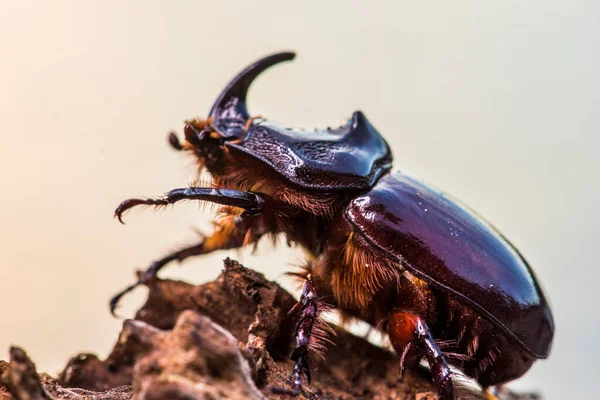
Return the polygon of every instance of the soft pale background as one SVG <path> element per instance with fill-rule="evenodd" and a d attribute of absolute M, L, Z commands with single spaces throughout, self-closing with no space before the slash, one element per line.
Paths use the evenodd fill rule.
<path fill-rule="evenodd" d="M 257 81 L 250 98 L 251 110 L 279 121 L 309 127 L 333 124 L 361 108 L 392 143 L 398 166 L 461 198 L 488 218 L 516 243 L 533 265 L 551 301 L 558 328 L 550 360 L 539 363 L 512 387 L 542 389 L 548 399 L 593 398 L 600 387 L 597 297 L 599 218 L 598 152 L 600 120 L 599 3 L 591 1 L 407 2 L 316 2 L 305 5 L 277 2 L 182 2 L 60 1 L 29 3 L 4 0 L 0 4 L 0 159 L 1 205 L 0 350 L 14 343 L 25 347 L 41 369 L 55 374 L 72 354 L 86 350 L 107 354 L 122 323 L 110 317 L 106 306 L 110 296 L 133 279 L 133 271 L 182 242 L 193 240 L 192 227 L 209 225 L 195 205 L 180 205 L 166 212 L 130 213 L 126 227 L 112 219 L 113 208 L 125 197 L 158 194 L 186 183 L 192 172 L 190 160 L 166 147 L 166 131 L 181 128 L 183 119 L 206 113 L 219 90 L 239 69 L 260 56 L 284 48 L 298 51 L 297 62 L 278 67 Z M 302 256 L 285 248 L 275 253 L 265 246 L 260 259 L 242 253 L 241 260 L 290 286 L 280 274 Z M 182 277 L 199 283 L 219 274 L 220 260 L 230 253 L 221 253 L 169 268 L 163 276 Z M 125 299 L 121 313 L 128 315 L 145 298 L 143 289 Z"/>

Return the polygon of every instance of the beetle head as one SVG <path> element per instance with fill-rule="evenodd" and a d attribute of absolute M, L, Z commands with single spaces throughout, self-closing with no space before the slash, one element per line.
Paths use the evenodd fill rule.
<path fill-rule="evenodd" d="M 181 149 L 192 150 L 195 154 L 201 166 L 210 165 L 217 162 L 222 152 L 223 139 L 219 135 L 212 126 L 212 118 L 204 119 L 197 118 L 185 121 L 184 131 L 185 141 L 184 146 L 180 146 L 176 137 L 173 133 L 169 139 L 173 147 Z"/>
<path fill-rule="evenodd" d="M 248 66 L 232 79 L 218 97 L 210 111 L 208 119 L 204 120 L 196 119 L 188 121 L 184 129 L 186 142 L 182 147 L 173 134 L 169 140 L 175 148 L 190 150 L 197 156 L 200 166 L 204 167 L 225 187 L 258 191 L 265 188 L 257 186 L 260 182 L 277 180 L 276 186 L 289 184 L 298 188 L 322 190 L 360 190 L 370 187 L 391 165 L 392 155 L 385 140 L 360 111 L 355 112 L 352 117 L 339 127 L 311 131 L 297 130 L 275 124 L 265 120 L 255 123 L 247 108 L 246 102 L 248 89 L 257 76 L 270 67 L 282 62 L 292 60 L 296 54 L 289 52 L 282 52 L 265 57 Z M 246 173 L 245 179 L 239 177 Z"/>
<path fill-rule="evenodd" d="M 295 53 L 285 52 L 271 55 L 261 59 L 247 67 L 232 79 L 219 96 L 212 107 L 207 119 L 194 119 L 186 121 L 184 129 L 185 143 L 180 144 L 175 133 L 170 133 L 169 140 L 172 146 L 179 150 L 190 150 L 194 152 L 202 166 L 206 166 L 210 173 L 222 159 L 225 143 L 241 139 L 245 133 L 245 128 L 250 116 L 247 109 L 246 102 L 247 92 L 254 79 L 266 69 L 278 63 L 294 59 Z"/>

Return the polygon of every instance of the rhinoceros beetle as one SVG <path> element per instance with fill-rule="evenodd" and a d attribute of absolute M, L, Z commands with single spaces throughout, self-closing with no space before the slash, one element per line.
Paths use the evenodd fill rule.
<path fill-rule="evenodd" d="M 120 220 L 125 211 L 137 205 L 161 206 L 184 200 L 210 201 L 219 204 L 215 231 L 198 243 L 175 252 L 153 263 L 137 282 L 110 300 L 112 313 L 121 296 L 152 277 L 168 263 L 219 250 L 255 245 L 260 238 L 284 234 L 288 241 L 304 247 L 312 256 L 298 275 L 305 286 L 295 310 L 297 316 L 296 347 L 291 356 L 295 363 L 289 393 L 300 394 L 304 374 L 310 382 L 308 356 L 311 349 L 322 349 L 324 345 L 319 317 L 325 305 L 320 299 L 325 299 L 345 316 L 361 319 L 387 333 L 393 346 L 401 358 L 401 368 L 425 358 L 429 365 L 440 399 L 448 400 L 456 397 L 447 359 L 486 388 L 512 380 L 524 374 L 536 359 L 546 358 L 550 351 L 554 328 L 552 315 L 544 295 L 528 263 L 513 245 L 481 217 L 448 196 L 403 173 L 392 171 L 392 154 L 385 140 L 361 112 L 357 110 L 343 126 L 312 131 L 303 131 L 281 126 L 250 115 L 246 105 L 247 91 L 254 79 L 271 66 L 294 58 L 294 53 L 283 52 L 260 59 L 235 76 L 216 100 L 207 119 L 195 119 L 185 122 L 183 144 L 172 132 L 168 140 L 175 149 L 193 153 L 200 170 L 206 169 L 213 178 L 211 186 L 174 189 L 157 199 L 129 199 L 120 204 L 115 213 Z"/>

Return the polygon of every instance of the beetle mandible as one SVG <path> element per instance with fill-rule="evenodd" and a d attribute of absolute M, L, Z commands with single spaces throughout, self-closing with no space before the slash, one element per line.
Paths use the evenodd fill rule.
<path fill-rule="evenodd" d="M 196 244 L 173 253 L 153 263 L 137 282 L 110 300 L 113 313 L 121 296 L 152 277 L 168 263 L 219 250 L 237 248 L 256 243 L 262 237 L 284 234 L 288 241 L 304 247 L 312 256 L 299 276 L 304 281 L 304 289 L 295 309 L 299 316 L 296 331 L 296 347 L 291 356 L 295 363 L 289 393 L 300 394 L 304 375 L 311 381 L 307 355 L 319 344 L 318 324 L 323 305 L 318 299 L 325 298 L 344 315 L 361 319 L 387 333 L 393 346 L 401 358 L 401 368 L 426 357 L 440 400 L 456 398 L 447 359 L 454 357 L 453 363 L 486 388 L 518 378 L 528 370 L 534 361 L 549 356 L 554 327 L 550 308 L 530 266 L 512 244 L 480 217 L 446 195 L 400 172 L 392 172 L 392 154 L 385 140 L 361 112 L 357 111 L 340 127 L 308 132 L 282 127 L 250 115 L 246 106 L 247 91 L 254 79 L 271 66 L 294 58 L 295 53 L 285 52 L 268 56 L 253 63 L 233 78 L 217 99 L 205 120 L 195 119 L 185 122 L 183 143 L 172 132 L 168 139 L 174 148 L 194 154 L 200 170 L 206 169 L 213 178 L 211 187 L 191 187 L 171 190 L 159 199 L 126 199 L 114 212 L 120 221 L 125 211 L 137 205 L 167 205 L 182 200 L 200 200 L 220 204 L 214 233 Z M 454 343 L 452 347 L 440 349 L 440 341 Z"/>

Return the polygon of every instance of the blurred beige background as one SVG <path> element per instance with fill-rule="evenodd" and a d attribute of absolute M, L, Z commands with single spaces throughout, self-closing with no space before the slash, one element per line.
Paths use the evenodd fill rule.
<path fill-rule="evenodd" d="M 10 344 L 23 345 L 44 372 L 56 373 L 72 354 L 85 350 L 107 354 L 122 324 L 108 314 L 108 298 L 133 280 L 133 271 L 180 244 L 194 239 L 193 227 L 209 228 L 208 216 L 191 203 L 163 212 L 130 213 L 124 227 L 111 218 L 114 207 L 126 197 L 157 194 L 186 184 L 193 171 L 191 160 L 167 148 L 166 131 L 181 128 L 183 119 L 204 115 L 225 83 L 243 66 L 261 56 L 284 48 L 298 51 L 296 62 L 275 68 L 257 81 L 250 95 L 250 110 L 274 120 L 306 127 L 333 125 L 360 108 L 391 142 L 399 168 L 417 175 L 468 203 L 500 228 L 523 252 L 535 268 L 553 306 L 557 329 L 552 355 L 511 387 L 543 390 L 547 399 L 594 398 L 600 388 L 598 282 L 600 276 L 596 258 L 600 233 L 598 161 L 600 118 L 599 2 L 546 1 L 360 2 L 265 2 L 74 1 L 0 2 L 0 180 L 1 184 L 0 301 L 2 308 L 0 359 Z M 244 253 L 236 257 L 290 287 L 281 274 L 302 255 L 284 248 L 275 253 L 264 245 L 260 259 Z M 216 277 L 225 252 L 168 268 L 163 275 L 202 282 Z M 125 299 L 121 313 L 128 316 L 145 297 L 143 288 Z"/>

